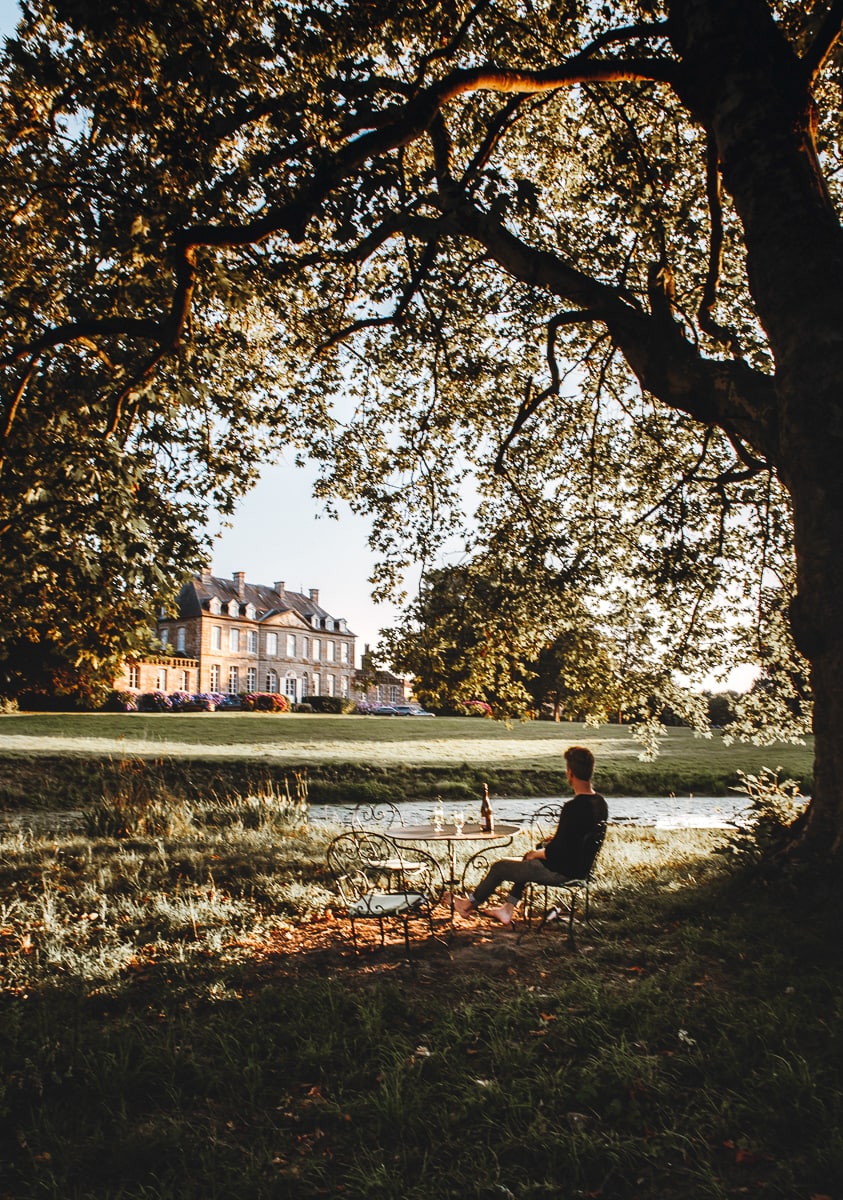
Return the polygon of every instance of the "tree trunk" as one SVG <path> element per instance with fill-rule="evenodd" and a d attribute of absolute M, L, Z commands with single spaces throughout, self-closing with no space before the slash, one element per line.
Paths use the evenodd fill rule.
<path fill-rule="evenodd" d="M 757 447 L 768 454 L 793 501 L 797 584 L 791 619 L 797 646 L 811 664 L 815 740 L 814 789 L 804 836 L 825 857 L 843 855 L 843 470 L 843 233 L 818 162 L 812 127 L 813 104 L 800 60 L 773 20 L 764 0 L 674 0 L 671 10 L 674 43 L 683 60 L 683 96 L 716 142 L 724 184 L 731 196 L 745 232 L 749 285 L 775 359 L 775 402 L 773 447 Z"/>

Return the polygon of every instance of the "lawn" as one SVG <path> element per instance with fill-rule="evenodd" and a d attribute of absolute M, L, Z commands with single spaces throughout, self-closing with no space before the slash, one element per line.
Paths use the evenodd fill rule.
<path fill-rule="evenodd" d="M 28 796 L 37 802 L 58 800 L 70 789 L 67 801 L 73 803 L 81 765 L 135 758 L 165 765 L 173 780 L 179 772 L 204 789 L 216 779 L 262 770 L 276 779 L 285 772 L 307 770 L 315 800 L 475 795 L 485 780 L 498 795 L 553 795 L 563 789 L 562 750 L 576 741 L 593 749 L 599 766 L 596 781 L 608 794 L 680 794 L 722 795 L 739 783 L 739 771 L 756 774 L 764 766 L 799 780 L 807 792 L 811 783 L 812 746 L 726 744 L 718 731 L 708 740 L 683 729 L 668 729 L 657 761 L 644 762 L 628 727 L 539 722 L 511 724 L 467 718 L 397 718 L 215 713 L 211 714 L 21 714 L 0 716 L 0 802 L 18 805 Z"/>
<path fill-rule="evenodd" d="M 437 910 L 437 940 L 420 934 L 409 966 L 399 937 L 355 956 L 324 865 L 330 825 L 308 826 L 300 811 L 266 794 L 187 805 L 151 797 L 123 838 L 77 830 L 44 838 L 28 832 L 0 835 L 0 1196 L 15 1200 L 313 1200 L 324 1195 L 354 1200 L 718 1200 L 747 1195 L 779 1200 L 843 1195 L 843 1029 L 839 891 L 817 875 L 769 877 L 737 872 L 723 832 L 610 829 L 593 896 L 594 927 L 582 926 L 576 951 L 556 926 L 541 935 L 480 920 L 461 922 L 449 937 L 446 910 Z M 90 801 L 90 827 L 103 819 L 102 802 Z"/>

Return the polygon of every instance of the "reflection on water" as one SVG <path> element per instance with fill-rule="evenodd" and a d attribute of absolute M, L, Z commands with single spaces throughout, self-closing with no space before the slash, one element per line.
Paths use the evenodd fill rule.
<path fill-rule="evenodd" d="M 663 828 L 680 828 L 725 827 L 734 822 L 747 807 L 746 796 L 702 797 L 686 796 L 664 797 L 607 797 L 611 823 L 626 823 Z M 501 821 L 526 822 L 539 807 L 548 803 L 560 803 L 570 797 L 561 797 L 493 799 L 495 817 Z M 432 802 L 428 801 L 403 801 L 397 805 L 404 824 L 428 823 L 432 818 Z M 344 823 L 354 806 L 313 804 L 311 808 L 311 819 Z M 471 804 L 445 801 L 445 821 L 458 809 L 471 813 Z"/>
<path fill-rule="evenodd" d="M 669 797 L 607 797 L 611 823 L 623 823 L 660 828 L 712 828 L 729 827 L 747 808 L 746 796 L 735 795 L 726 797 L 673 796 Z M 84 813 L 78 812 L 26 811 L 0 811 L 0 833 L 28 830 L 37 835 L 67 835 L 84 829 Z M 493 799 L 495 817 L 502 822 L 526 823 L 539 806 L 550 803 L 559 804 L 570 797 L 561 797 Z M 432 801 L 402 801 L 398 805 L 404 824 L 423 824 L 432 821 Z M 346 824 L 354 806 L 341 804 L 325 805 L 313 804 L 310 808 L 310 820 Z M 452 813 L 461 809 L 469 820 L 478 820 L 479 798 L 475 805 L 463 802 L 444 802 L 445 820 L 450 823 Z"/>

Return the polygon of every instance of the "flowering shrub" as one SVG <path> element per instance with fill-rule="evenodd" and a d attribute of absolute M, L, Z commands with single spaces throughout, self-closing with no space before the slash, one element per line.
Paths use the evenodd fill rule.
<path fill-rule="evenodd" d="M 185 691 L 178 690 L 170 694 L 170 707 L 175 711 L 183 710 L 190 707 L 195 707 L 193 695 Z"/>
<path fill-rule="evenodd" d="M 170 697 L 160 690 L 142 694 L 138 697 L 137 704 L 138 711 L 151 712 L 162 712 L 170 710 L 172 707 Z"/>
<path fill-rule="evenodd" d="M 195 694 L 193 698 L 194 702 L 201 711 L 208 711 L 213 712 L 224 701 L 225 697 L 224 693 L 214 692 L 203 693 Z"/>
<path fill-rule="evenodd" d="M 458 712 L 467 716 L 492 718 L 492 710 L 491 705 L 486 702 L 477 700 L 471 700 L 458 706 Z"/>
<path fill-rule="evenodd" d="M 105 711 L 114 712 L 137 712 L 137 698 L 133 693 L 123 690 L 113 690 L 109 695 L 103 706 Z"/>
<path fill-rule="evenodd" d="M 242 707 L 248 711 L 279 712 L 286 712 L 289 708 L 289 702 L 286 696 L 280 693 L 264 693 L 258 692 L 246 694 L 242 698 Z"/>

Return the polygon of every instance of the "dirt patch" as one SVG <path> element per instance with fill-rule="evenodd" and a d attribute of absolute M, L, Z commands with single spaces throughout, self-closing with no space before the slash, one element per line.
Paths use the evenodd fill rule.
<path fill-rule="evenodd" d="M 506 929 L 491 919 L 480 918 L 464 921 L 457 917 L 452 927 L 446 918 L 436 921 L 434 937 L 419 928 L 412 933 L 409 958 L 401 930 L 390 930 L 382 947 L 376 930 L 365 928 L 357 932 L 357 949 L 353 946 L 348 920 L 330 914 L 259 939 L 249 938 L 237 944 L 248 959 L 256 980 L 340 977 L 350 985 L 364 985 L 391 973 L 411 977 L 416 983 L 448 987 L 456 976 L 489 978 L 515 974 L 524 982 L 537 982 L 545 977 L 550 960 L 587 951 L 587 946 L 579 944 L 576 951 L 568 944 L 567 929 L 552 925 L 540 933 L 521 921 Z"/>

